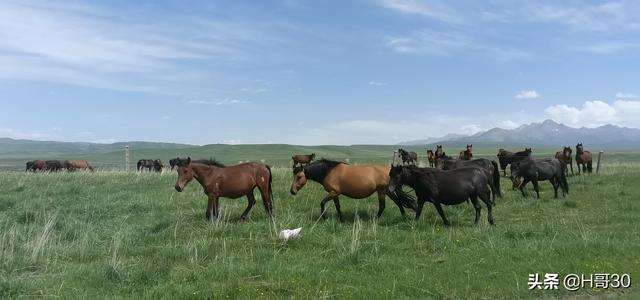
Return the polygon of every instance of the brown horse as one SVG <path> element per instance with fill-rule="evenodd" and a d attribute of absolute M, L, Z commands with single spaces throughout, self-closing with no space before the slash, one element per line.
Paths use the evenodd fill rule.
<path fill-rule="evenodd" d="M 444 154 L 443 150 L 442 145 L 437 145 L 436 151 L 435 154 L 435 159 L 437 159 L 443 156 Z"/>
<path fill-rule="evenodd" d="M 472 149 L 472 145 L 466 145 L 466 150 L 460 152 L 459 157 L 459 159 L 464 160 L 472 160 L 473 158 Z"/>
<path fill-rule="evenodd" d="M 42 160 L 35 160 L 27 163 L 27 169 L 33 172 L 40 170 L 38 171 L 46 171 L 46 161 Z"/>
<path fill-rule="evenodd" d="M 429 149 L 427 151 L 427 156 L 429 164 L 429 166 L 433 168 L 435 165 L 435 155 L 433 150 Z"/>
<path fill-rule="evenodd" d="M 556 152 L 555 157 L 557 159 L 570 167 L 572 176 L 574 173 L 572 165 L 572 151 L 570 147 L 565 146 L 562 151 L 560 151 Z M 564 168 L 568 176 L 568 173 L 569 169 Z"/>
<path fill-rule="evenodd" d="M 389 192 L 388 190 L 390 166 L 374 164 L 353 166 L 342 162 L 333 161 L 325 159 L 321 159 L 306 166 L 299 166 L 293 169 L 294 176 L 290 191 L 292 195 L 296 195 L 299 190 L 306 184 L 307 180 L 312 180 L 321 184 L 328 193 L 323 199 L 320 204 L 320 215 L 325 219 L 325 205 L 327 201 L 333 200 L 339 219 L 342 223 L 343 219 L 340 208 L 339 196 L 344 195 L 351 198 L 359 199 L 366 198 L 377 192 L 379 204 L 379 209 L 377 215 L 378 219 L 381 216 L 385 208 L 385 196 L 388 195 L 396 204 L 399 208 L 402 215 L 405 216 L 405 207 L 410 208 L 415 211 L 415 200 L 400 190 L 397 190 L 397 195 Z"/>
<path fill-rule="evenodd" d="M 582 143 L 578 143 L 576 146 L 576 163 L 578 171 L 578 174 L 580 174 L 581 164 L 582 166 L 582 172 L 584 173 L 588 172 L 591 173 L 592 171 L 592 155 L 590 151 L 584 151 Z"/>
<path fill-rule="evenodd" d="M 241 215 L 241 219 L 245 220 L 255 202 L 253 191 L 257 187 L 260 191 L 265 209 L 270 219 L 272 218 L 272 202 L 273 198 L 272 183 L 272 175 L 270 167 L 265 164 L 250 162 L 232 166 L 225 166 L 212 160 L 211 165 L 192 162 L 189 156 L 187 159 L 183 159 L 177 158 L 178 177 L 174 187 L 178 192 L 182 192 L 186 186 L 191 180 L 196 179 L 203 188 L 208 197 L 208 204 L 205 215 L 209 219 L 217 218 L 219 209 L 218 201 L 219 197 L 223 197 L 235 199 L 246 196 L 248 200 L 248 206 Z"/>
<path fill-rule="evenodd" d="M 95 169 L 85 160 L 66 160 L 62 162 L 62 167 L 68 169 L 66 170 L 70 172 L 78 170 L 89 170 L 94 173 Z"/>
<path fill-rule="evenodd" d="M 311 162 L 315 159 L 315 153 L 312 153 L 308 155 L 293 155 L 292 158 L 294 167 L 295 166 L 299 164 L 305 164 L 305 165 Z"/>

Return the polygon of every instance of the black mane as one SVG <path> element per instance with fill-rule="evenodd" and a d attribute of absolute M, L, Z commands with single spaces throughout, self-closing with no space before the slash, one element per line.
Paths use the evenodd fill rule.
<path fill-rule="evenodd" d="M 331 170 L 338 165 L 347 163 L 336 161 L 330 160 L 323 158 L 313 162 L 303 167 L 298 167 L 294 169 L 294 174 L 297 173 L 296 170 L 300 171 L 300 168 L 304 171 L 304 173 L 307 178 L 317 182 L 322 182 L 330 170 Z"/>
<path fill-rule="evenodd" d="M 226 167 L 227 166 L 214 159 L 215 158 L 211 158 L 207 159 L 204 159 L 194 160 L 191 162 L 203 164 L 211 166 L 214 166 L 222 168 Z"/>

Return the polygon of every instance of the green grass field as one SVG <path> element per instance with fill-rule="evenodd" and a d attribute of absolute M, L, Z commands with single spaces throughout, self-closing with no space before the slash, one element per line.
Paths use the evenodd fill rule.
<path fill-rule="evenodd" d="M 289 194 L 291 179 L 290 168 L 274 168 L 275 222 L 268 222 L 262 205 L 255 205 L 249 221 L 239 223 L 238 219 L 246 204 L 246 199 L 221 199 L 222 220 L 211 222 L 204 219 L 206 198 L 197 182 L 192 182 L 182 194 L 173 189 L 176 177 L 174 172 L 140 174 L 116 172 L 39 174 L 0 171 L 0 297 L 126 298 L 386 298 L 503 299 L 599 296 L 620 296 L 631 299 L 640 297 L 635 281 L 640 280 L 640 201 L 640 165 L 623 166 L 611 158 L 599 175 L 575 176 L 569 179 L 571 193 L 567 198 L 555 200 L 549 183 L 541 183 L 542 199 L 522 198 L 519 192 L 511 191 L 506 177 L 502 180 L 504 197 L 494 210 L 495 226 L 488 225 L 484 206 L 480 226 L 473 226 L 473 208 L 468 204 L 444 208 L 453 225 L 446 229 L 432 205 L 427 203 L 421 221 L 404 220 L 390 200 L 382 219 L 374 220 L 378 202 L 373 198 L 358 200 L 342 198 L 342 208 L 346 223 L 336 221 L 333 205 L 328 205 L 329 220 L 319 220 L 319 203 L 324 191 L 317 183 L 309 183 L 296 197 Z M 590 274 L 595 273 L 629 273 L 633 288 L 612 290 L 587 289 L 571 292 L 562 289 L 550 291 L 528 291 L 528 273 Z M 304 228 L 299 239 L 282 242 L 276 237 L 279 229 L 300 227 Z"/>

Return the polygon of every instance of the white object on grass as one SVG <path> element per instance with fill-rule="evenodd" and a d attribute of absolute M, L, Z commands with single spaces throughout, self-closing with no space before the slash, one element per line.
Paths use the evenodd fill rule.
<path fill-rule="evenodd" d="M 289 239 L 298 237 L 302 229 L 301 226 L 300 228 L 292 229 L 288 229 L 282 230 L 279 234 L 279 238 L 285 241 L 286 241 Z"/>

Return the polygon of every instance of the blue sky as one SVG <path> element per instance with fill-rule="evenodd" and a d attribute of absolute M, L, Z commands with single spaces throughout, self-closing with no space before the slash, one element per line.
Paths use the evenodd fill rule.
<path fill-rule="evenodd" d="M 386 144 L 454 133 L 469 134 L 495 127 L 510 128 L 548 118 L 576 127 L 593 127 L 609 123 L 640 128 L 640 50 L 640 1 L 446 1 L 412 0 L 296 1 L 5 1 L 0 2 L 0 136 L 46 140 L 106 142 L 136 140 L 196 143 Z"/>

